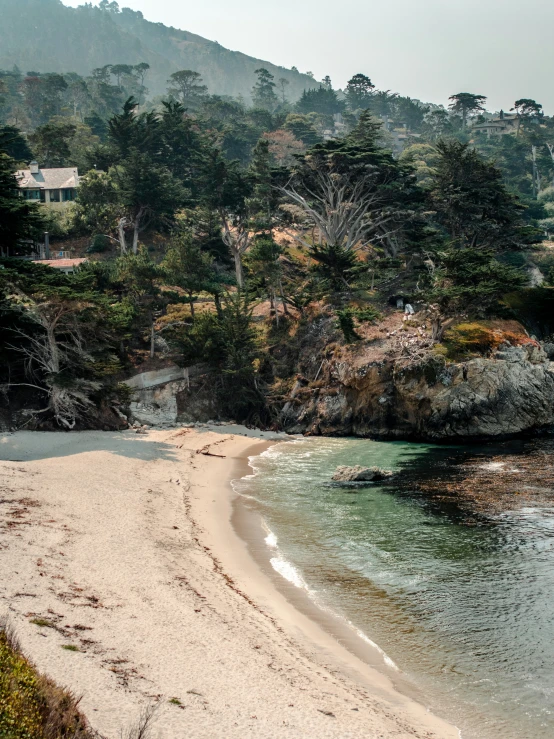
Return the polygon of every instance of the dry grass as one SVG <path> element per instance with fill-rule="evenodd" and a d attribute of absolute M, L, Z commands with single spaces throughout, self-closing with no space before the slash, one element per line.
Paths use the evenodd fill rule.
<path fill-rule="evenodd" d="M 158 704 L 150 704 L 143 709 L 136 722 L 126 731 L 121 735 L 122 739 L 149 739 L 151 736 L 152 728 L 158 708 Z"/>

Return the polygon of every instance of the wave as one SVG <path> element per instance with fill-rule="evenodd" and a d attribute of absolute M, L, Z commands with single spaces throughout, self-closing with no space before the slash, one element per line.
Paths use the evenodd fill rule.
<path fill-rule="evenodd" d="M 284 556 L 279 548 L 277 535 L 271 529 L 263 518 L 261 524 L 265 534 L 264 540 L 269 549 L 276 554 L 270 558 L 270 564 L 275 571 L 291 584 L 305 592 L 319 609 L 332 617 L 340 621 L 350 629 L 362 640 L 378 652 L 387 666 L 400 673 L 400 669 L 384 650 L 350 621 L 321 601 L 317 596 L 317 592 L 309 587 L 298 568 Z"/>

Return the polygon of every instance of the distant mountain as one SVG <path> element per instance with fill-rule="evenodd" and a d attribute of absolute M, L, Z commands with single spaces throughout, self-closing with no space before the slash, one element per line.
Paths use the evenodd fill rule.
<path fill-rule="evenodd" d="M 146 61 L 151 67 L 146 83 L 151 96 L 165 94 L 168 76 L 177 70 L 190 69 L 200 72 L 211 94 L 241 95 L 249 101 L 251 89 L 256 80 L 254 71 L 263 66 L 277 79 L 284 78 L 288 81 L 287 96 L 292 102 L 299 98 L 304 89 L 313 88 L 317 83 L 310 77 L 225 48 L 219 44 L 191 33 L 146 20 L 140 12 L 125 8 L 119 11 L 99 9 L 88 4 L 75 8 L 66 7 L 60 0 L 0 0 L 0 69 L 11 69 L 16 64 L 22 71 L 53 72 L 76 72 L 82 75 L 89 75 L 92 69 L 109 64 L 136 64 Z"/>

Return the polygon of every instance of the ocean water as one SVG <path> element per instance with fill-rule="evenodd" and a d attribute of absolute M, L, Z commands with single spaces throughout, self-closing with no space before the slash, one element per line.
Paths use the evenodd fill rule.
<path fill-rule="evenodd" d="M 310 438 L 277 445 L 252 460 L 253 473 L 234 484 L 243 504 L 259 515 L 269 559 L 275 572 L 306 593 L 318 606 L 334 612 L 364 640 L 377 644 L 383 661 L 422 691 L 426 704 L 461 728 L 463 738 L 544 739 L 554 736 L 554 440 L 508 444 L 476 449 L 366 440 Z M 337 465 L 377 465 L 399 473 L 389 482 L 355 489 L 328 485 Z"/>

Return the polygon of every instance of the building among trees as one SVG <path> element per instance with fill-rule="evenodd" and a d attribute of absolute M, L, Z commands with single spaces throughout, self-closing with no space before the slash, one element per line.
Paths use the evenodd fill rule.
<path fill-rule="evenodd" d="M 37 161 L 32 161 L 27 169 L 16 171 L 16 177 L 21 194 L 26 200 L 48 204 L 55 204 L 61 207 L 65 204 L 75 200 L 77 188 L 79 187 L 79 177 L 77 167 L 41 169 Z"/>

